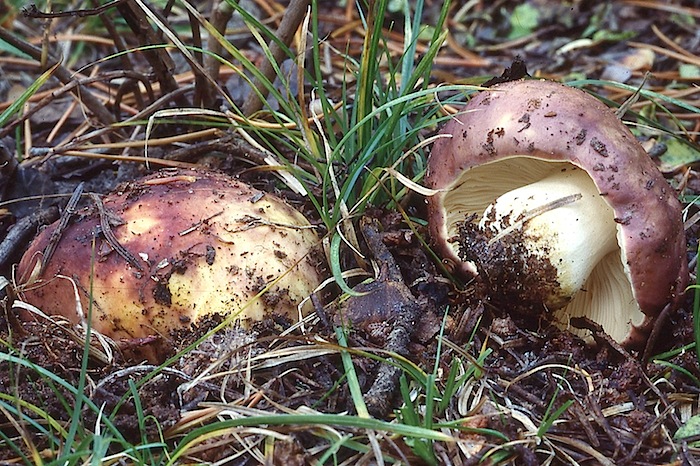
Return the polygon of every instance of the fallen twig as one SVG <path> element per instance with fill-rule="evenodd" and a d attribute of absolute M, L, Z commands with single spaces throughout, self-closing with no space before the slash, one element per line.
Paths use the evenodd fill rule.
<path fill-rule="evenodd" d="M 289 5 L 275 34 L 284 45 L 288 46 L 301 23 L 307 11 L 309 0 L 291 0 Z M 263 104 L 260 96 L 266 96 L 267 92 L 263 82 L 255 79 L 254 84 L 255 89 L 251 89 L 243 105 L 242 110 L 243 114 L 248 116 L 261 109 Z M 261 64 L 260 70 L 264 77 L 269 81 L 273 81 L 276 73 L 275 67 L 270 61 L 266 60 Z M 273 41 L 269 47 L 270 53 L 277 65 L 284 56 L 284 50 L 278 43 Z"/>

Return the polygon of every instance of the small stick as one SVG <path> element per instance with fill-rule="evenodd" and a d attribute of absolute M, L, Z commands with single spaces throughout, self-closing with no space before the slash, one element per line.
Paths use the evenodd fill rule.
<path fill-rule="evenodd" d="M 100 228 L 105 239 L 116 252 L 130 264 L 141 272 L 145 271 L 139 260 L 118 241 L 111 228 L 109 221 L 109 216 L 99 196 L 95 193 L 89 193 L 98 211 L 100 218 Z"/>
<path fill-rule="evenodd" d="M 24 9 L 23 13 L 25 17 L 36 18 L 49 19 L 65 17 L 85 17 L 98 15 L 118 4 L 123 2 L 126 0 L 113 0 L 103 5 L 89 9 L 83 9 L 69 10 L 58 12 L 42 12 L 33 4 Z"/>
<path fill-rule="evenodd" d="M 5 268 L 13 258 L 24 246 L 31 238 L 39 226 L 51 223 L 59 218 L 59 212 L 57 206 L 53 206 L 38 211 L 22 218 L 15 223 L 10 229 L 5 237 L 0 244 L 0 267 Z"/>
<path fill-rule="evenodd" d="M 526 223 L 536 217 L 548 211 L 574 203 L 582 198 L 582 194 L 578 193 L 559 198 L 526 212 L 523 218 L 503 230 L 489 240 L 488 244 L 489 246 L 503 237 L 509 234 L 514 230 L 522 227 Z"/>
<path fill-rule="evenodd" d="M 220 63 L 217 58 L 222 54 L 223 45 L 210 34 L 207 44 L 208 53 L 203 57 L 203 68 L 210 78 L 215 81 L 219 80 L 220 70 Z M 210 22 L 213 28 L 218 31 L 221 35 L 225 35 L 226 27 L 233 14 L 234 10 L 225 0 L 219 0 L 213 4 Z M 204 86 L 203 104 L 204 108 L 215 108 L 216 95 L 214 87 L 210 85 Z"/>
<path fill-rule="evenodd" d="M 386 293 L 389 287 L 394 287 L 396 291 L 394 295 L 400 297 L 398 302 L 392 304 L 399 308 L 392 311 L 393 327 L 386 339 L 384 350 L 404 356 L 409 355 L 409 347 L 421 310 L 413 295 L 404 282 L 400 269 L 393 256 L 383 241 L 379 228 L 379 221 L 365 217 L 361 221 L 361 229 L 368 247 L 379 264 L 379 272 L 376 282 L 382 288 L 374 289 L 379 293 Z M 390 402 L 397 391 L 402 368 L 386 360 L 380 364 L 377 374 L 371 386 L 364 396 L 367 407 L 371 414 L 380 417 L 386 416 L 390 410 Z"/>
<path fill-rule="evenodd" d="M 106 107 L 91 91 L 80 86 L 75 86 L 72 91 L 78 101 L 90 110 L 103 125 L 108 126 L 114 131 L 121 131 L 110 126 L 116 121 L 112 114 Z M 35 60 L 40 61 L 42 56 L 42 49 L 20 39 L 15 36 L 4 28 L 0 28 L 0 40 L 7 42 L 30 56 Z M 60 64 L 59 61 L 51 57 L 51 59 L 58 63 L 54 72 L 55 75 L 62 83 L 67 84 L 76 81 L 74 73 Z"/>
<path fill-rule="evenodd" d="M 650 333 L 643 351 L 642 361 L 647 362 L 651 359 L 652 353 L 655 347 L 655 345 L 663 329 L 665 323 L 669 315 L 676 310 L 672 302 L 669 302 L 658 315 Z"/>
<path fill-rule="evenodd" d="M 72 194 L 62 214 L 58 225 L 51 235 L 47 246 L 44 248 L 42 261 L 38 277 L 42 276 L 45 271 L 47 266 L 57 247 L 63 233 L 67 227 L 71 217 L 76 213 L 76 208 L 84 189 L 84 182 L 80 182 L 75 189 Z"/>
<path fill-rule="evenodd" d="M 306 13 L 309 4 L 309 0 L 291 0 L 275 34 L 285 46 L 289 46 Z M 242 114 L 249 116 L 262 108 L 263 103 L 259 94 L 264 96 L 268 93 L 262 81 L 255 80 L 254 85 L 255 89 L 251 89 L 242 107 Z M 270 61 L 266 60 L 260 65 L 260 71 L 267 81 L 272 81 L 275 75 L 275 68 Z M 272 42 L 269 46 L 270 53 L 272 58 L 278 64 L 284 56 L 284 50 L 279 46 L 277 42 Z"/>

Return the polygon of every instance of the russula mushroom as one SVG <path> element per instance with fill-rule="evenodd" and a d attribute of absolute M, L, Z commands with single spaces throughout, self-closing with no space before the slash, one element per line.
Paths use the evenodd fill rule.
<path fill-rule="evenodd" d="M 280 199 L 222 174 L 191 170 L 159 172 L 138 181 L 127 183 L 103 198 L 92 196 L 91 205 L 76 214 L 76 219 L 62 234 L 54 254 L 44 263 L 44 251 L 52 239 L 56 223 L 42 231 L 22 257 L 18 270 L 20 298 L 49 314 L 63 315 L 76 324 L 82 321 L 75 298 L 78 292 L 83 314 L 92 313 L 92 328 L 122 344 L 156 339 L 155 343 L 141 347 L 134 355 L 160 362 L 173 330 L 185 329 L 206 315 L 239 313 L 243 326 L 270 316 L 282 315 L 293 321 L 298 320 L 298 306 L 320 283 L 321 279 L 309 252 L 319 242 L 314 230 L 302 214 Z"/>
<path fill-rule="evenodd" d="M 617 341 L 629 347 L 642 347 L 658 313 L 682 291 L 687 281 L 686 245 L 679 201 L 649 156 L 613 111 L 586 92 L 551 81 L 521 80 L 498 85 L 473 97 L 461 113 L 445 125 L 441 133 L 452 137 L 439 139 L 432 148 L 425 185 L 439 191 L 428 199 L 430 230 L 435 248 L 458 272 L 481 276 L 490 289 L 491 297 L 506 309 L 534 312 L 551 311 L 554 322 L 567 327 L 570 317 L 585 316 L 598 323 Z"/>

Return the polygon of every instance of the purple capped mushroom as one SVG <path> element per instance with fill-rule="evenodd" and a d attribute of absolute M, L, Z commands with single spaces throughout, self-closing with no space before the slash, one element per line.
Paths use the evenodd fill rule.
<path fill-rule="evenodd" d="M 55 238 L 58 222 L 43 230 L 26 251 L 17 268 L 20 296 L 27 302 L 52 315 L 62 315 L 75 324 L 82 323 L 90 312 L 92 328 L 128 348 L 134 345 L 133 357 L 160 364 L 178 342 L 179 334 L 213 316 L 235 314 L 243 327 L 268 318 L 283 318 L 295 323 L 310 305 L 300 307 L 323 279 L 312 253 L 318 241 L 315 231 L 303 215 L 280 198 L 261 191 L 221 173 L 198 170 L 165 170 L 123 185 L 103 198 L 94 195 L 93 204 L 78 212 L 75 220 L 62 234 L 53 254 L 46 256 L 47 247 Z"/>
<path fill-rule="evenodd" d="M 686 246 L 680 204 L 674 192 L 637 140 L 611 109 L 584 91 L 546 80 L 523 80 L 500 84 L 475 96 L 458 116 L 445 125 L 441 133 L 451 135 L 434 143 L 425 184 L 439 192 L 428 198 L 430 229 L 435 248 L 459 273 L 477 275 L 488 285 L 492 299 L 505 309 L 539 313 L 547 311 L 560 326 L 567 327 L 571 317 L 585 316 L 600 324 L 614 339 L 628 347 L 642 347 L 659 312 L 684 289 L 687 279 Z"/>

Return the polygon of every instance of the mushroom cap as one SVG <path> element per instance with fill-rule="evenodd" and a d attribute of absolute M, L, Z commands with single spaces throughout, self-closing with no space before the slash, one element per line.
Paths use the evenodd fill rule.
<path fill-rule="evenodd" d="M 242 325 L 280 314 L 295 322 L 299 317 L 298 304 L 312 293 L 322 280 L 311 255 L 307 255 L 318 243 L 317 234 L 302 214 L 277 197 L 260 191 L 223 174 L 191 170 L 158 172 L 143 179 L 125 184 L 103 199 L 104 210 L 112 217 L 111 228 L 117 240 L 140 264 L 142 270 L 117 253 L 101 233 L 94 234 L 100 227 L 100 216 L 94 204 L 76 213 L 76 219 L 64 232 L 42 275 L 36 275 L 56 224 L 51 225 L 39 234 L 21 259 L 17 273 L 21 298 L 48 314 L 62 315 L 75 323 L 82 321 L 76 308 L 75 284 L 84 315 L 92 311 L 92 328 L 116 341 L 138 342 L 142 338 L 157 336 L 159 341 L 135 352 L 136 356 L 159 362 L 163 348 L 168 348 L 172 331 L 188 328 L 205 315 L 239 313 Z M 280 276 L 284 276 L 257 299 L 257 294 Z"/>
<path fill-rule="evenodd" d="M 631 283 L 633 296 L 642 312 L 647 316 L 640 325 L 632 330 L 625 344 L 637 346 L 643 342 L 656 316 L 669 301 L 682 292 L 687 282 L 686 244 L 679 201 L 675 193 L 630 131 L 607 106 L 584 91 L 547 80 L 520 80 L 500 84 L 475 95 L 460 113 L 442 128 L 441 133 L 452 137 L 438 139 L 432 149 L 425 181 L 427 187 L 440 191 L 427 199 L 431 235 L 434 246 L 445 259 L 453 262 L 461 273 L 477 273 L 474 264 L 460 261 L 457 244 L 450 240 L 458 235 L 458 226 L 469 215 L 481 215 L 485 207 L 503 193 L 536 181 L 562 164 L 571 164 L 585 170 L 614 212 L 623 265 Z"/>

